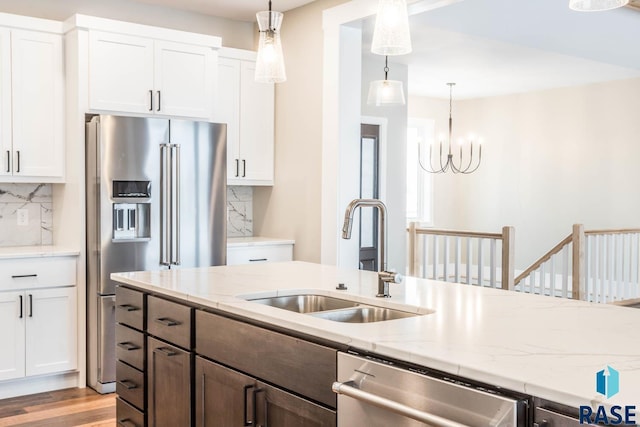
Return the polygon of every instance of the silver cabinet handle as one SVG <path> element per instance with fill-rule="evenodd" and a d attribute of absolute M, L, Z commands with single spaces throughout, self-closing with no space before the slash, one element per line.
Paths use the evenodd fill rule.
<path fill-rule="evenodd" d="M 343 383 L 339 382 L 334 382 L 332 386 L 333 393 L 341 394 L 377 407 L 387 410 L 414 420 L 422 422 L 435 427 L 469 427 L 469 426 L 435 415 L 421 411 L 395 401 L 358 389 L 353 381 Z"/>
<path fill-rule="evenodd" d="M 23 317 L 23 296 L 21 295 L 19 295 L 19 318 L 22 319 Z"/>
<path fill-rule="evenodd" d="M 257 258 L 255 259 L 249 259 L 249 262 L 264 262 L 269 260 L 266 258 Z"/>
<path fill-rule="evenodd" d="M 149 90 L 149 111 L 153 111 L 153 90 Z"/>
<path fill-rule="evenodd" d="M 158 97 L 158 103 L 157 110 L 158 112 L 161 111 L 161 91 L 159 90 L 157 91 Z"/>
<path fill-rule="evenodd" d="M 125 311 L 130 312 L 134 311 L 138 311 L 140 308 L 136 306 L 129 304 L 120 304 L 122 305 L 118 305 L 118 308 Z"/>
<path fill-rule="evenodd" d="M 23 278 L 33 278 L 37 277 L 37 274 L 26 274 L 22 275 L 12 275 L 11 277 L 12 279 Z"/>
<path fill-rule="evenodd" d="M 29 301 L 29 313 L 28 317 L 33 317 L 33 298 L 32 294 L 30 294 L 28 295 Z"/>
<path fill-rule="evenodd" d="M 163 347 L 161 347 L 154 349 L 155 354 L 156 353 L 161 353 L 169 357 L 175 356 L 179 354 L 179 353 L 174 351 L 169 348 Z"/>
<path fill-rule="evenodd" d="M 177 326 L 181 324 L 182 323 L 169 318 L 163 317 L 165 318 L 159 318 L 155 319 L 155 322 L 163 325 L 168 327 Z"/>
<path fill-rule="evenodd" d="M 243 164 L 243 172 L 242 177 L 246 177 L 246 160 L 244 159 L 242 160 Z"/>
<path fill-rule="evenodd" d="M 134 382 L 130 380 L 122 380 L 116 382 L 121 385 L 127 389 L 128 390 L 130 390 L 138 388 L 138 385 Z"/>
<path fill-rule="evenodd" d="M 120 342 L 122 343 L 117 343 L 117 346 L 127 351 L 133 351 L 138 350 L 142 347 L 140 347 L 133 343 L 129 342 Z"/>
<path fill-rule="evenodd" d="M 11 171 L 10 168 L 11 154 L 9 150 L 6 151 L 7 155 L 7 167 L 6 172 L 9 173 Z"/>
<path fill-rule="evenodd" d="M 236 167 L 236 172 L 235 177 L 239 177 L 239 159 L 235 159 Z"/>
<path fill-rule="evenodd" d="M 18 150 L 16 151 L 17 159 L 17 166 L 16 173 L 20 173 L 20 151 Z"/>

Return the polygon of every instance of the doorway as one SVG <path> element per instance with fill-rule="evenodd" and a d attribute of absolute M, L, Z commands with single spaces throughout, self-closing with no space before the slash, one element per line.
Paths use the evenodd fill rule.
<path fill-rule="evenodd" d="M 361 124 L 360 147 L 360 198 L 375 199 L 380 199 L 380 125 L 372 124 Z M 379 267 L 378 216 L 378 209 L 366 208 L 368 209 L 360 209 L 359 258 L 359 270 L 377 271 Z"/>

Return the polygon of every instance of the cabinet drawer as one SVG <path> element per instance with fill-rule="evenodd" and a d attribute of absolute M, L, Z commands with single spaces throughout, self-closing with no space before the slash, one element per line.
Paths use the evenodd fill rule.
<path fill-rule="evenodd" d="M 125 326 L 116 323 L 116 358 L 140 370 L 144 370 L 144 357 L 145 353 L 144 348 L 144 337 L 143 333 L 134 330 Z"/>
<path fill-rule="evenodd" d="M 293 245 L 273 245 L 247 246 L 227 247 L 227 265 L 247 264 L 261 262 L 284 262 L 292 260 Z"/>
<path fill-rule="evenodd" d="M 191 328 L 192 308 L 176 303 L 152 296 L 149 296 L 147 306 L 147 330 L 149 334 L 167 341 L 178 346 L 188 349 L 192 349 Z"/>
<path fill-rule="evenodd" d="M 116 322 L 126 325 L 139 330 L 144 330 L 144 293 L 119 286 L 116 289 Z"/>
<path fill-rule="evenodd" d="M 119 427 L 144 427 L 144 415 L 143 413 L 119 398 L 116 398 L 116 417 L 117 421 L 116 425 Z"/>
<path fill-rule="evenodd" d="M 120 361 L 116 361 L 116 391 L 119 397 L 125 400 L 139 409 L 144 411 L 144 373 L 127 365 Z"/>
<path fill-rule="evenodd" d="M 28 258 L 6 259 L 0 260 L 0 290 L 34 289 L 43 287 L 76 286 L 76 257 L 44 257 L 42 258 Z"/>
<path fill-rule="evenodd" d="M 335 408 L 336 404 L 336 397 L 331 387 L 337 376 L 336 359 L 336 350 L 265 329 L 202 311 L 196 311 L 196 352 L 204 356 L 285 388 Z"/>

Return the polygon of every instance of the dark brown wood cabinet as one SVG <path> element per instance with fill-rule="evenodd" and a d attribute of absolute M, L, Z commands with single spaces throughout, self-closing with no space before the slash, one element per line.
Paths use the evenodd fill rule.
<path fill-rule="evenodd" d="M 280 389 L 261 382 L 252 377 L 196 356 L 195 369 L 195 427 L 238 426 L 310 427 L 332 427 L 336 425 L 336 412 Z"/>
<path fill-rule="evenodd" d="M 149 336 L 148 341 L 147 370 L 148 392 L 148 419 L 150 427 L 170 427 L 183 426 L 187 427 L 191 425 L 191 353 Z"/>
<path fill-rule="evenodd" d="M 119 314 L 116 330 L 118 348 L 117 391 L 118 395 L 117 418 L 119 425 L 142 427 L 211 427 L 215 426 L 292 427 L 336 427 L 336 398 L 331 389 L 332 382 L 336 380 L 336 349 L 200 309 L 191 305 L 128 288 L 118 288 L 116 299 Z"/>
<path fill-rule="evenodd" d="M 196 356 L 195 365 L 195 427 L 244 426 L 252 422 L 252 393 L 256 387 L 256 379 Z"/>

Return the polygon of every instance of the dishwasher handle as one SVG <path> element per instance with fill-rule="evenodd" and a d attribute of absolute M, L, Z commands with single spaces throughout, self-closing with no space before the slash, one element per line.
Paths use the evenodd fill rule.
<path fill-rule="evenodd" d="M 421 411 L 400 403 L 359 389 L 353 381 L 346 382 L 334 382 L 332 386 L 333 393 L 341 394 L 374 406 L 390 411 L 414 420 L 426 423 L 435 427 L 469 427 L 469 426 L 435 415 Z"/>

